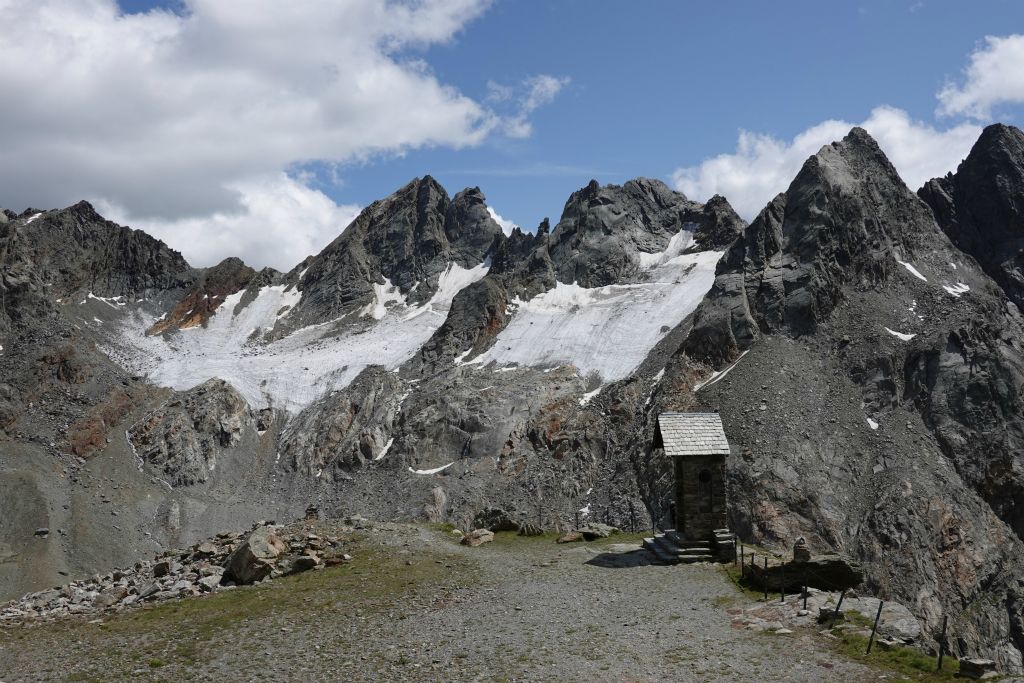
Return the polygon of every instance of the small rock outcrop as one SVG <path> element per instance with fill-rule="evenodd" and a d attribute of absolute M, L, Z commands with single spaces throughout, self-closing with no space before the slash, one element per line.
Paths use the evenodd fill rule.
<path fill-rule="evenodd" d="M 128 437 L 141 461 L 158 469 L 172 486 L 182 486 L 205 482 L 216 468 L 218 454 L 239 444 L 246 429 L 252 427 L 253 420 L 246 402 L 236 390 L 223 380 L 213 379 L 181 394 L 150 413 L 128 430 Z"/>
<path fill-rule="evenodd" d="M 308 407 L 291 420 L 281 437 L 280 453 L 290 467 L 307 474 L 326 473 L 330 479 L 332 467 L 349 472 L 371 461 L 383 458 L 395 446 L 392 437 L 399 414 L 402 384 L 396 375 L 378 366 L 372 366 L 363 371 L 346 389 L 328 395 Z"/>
<path fill-rule="evenodd" d="M 773 591 L 784 589 L 795 591 L 805 587 L 811 587 L 827 591 L 842 591 L 860 586 L 864 581 L 865 576 L 862 567 L 857 563 L 837 554 L 810 556 L 809 559 L 795 559 L 789 562 L 770 560 L 767 566 L 756 561 L 746 566 L 744 574 L 753 585 Z"/>
<path fill-rule="evenodd" d="M 204 324 L 224 302 L 227 297 L 243 289 L 256 276 L 256 271 L 243 263 L 240 259 L 231 257 L 204 271 L 178 304 L 176 305 L 148 330 L 147 334 L 159 334 L 172 329 L 186 329 Z"/>

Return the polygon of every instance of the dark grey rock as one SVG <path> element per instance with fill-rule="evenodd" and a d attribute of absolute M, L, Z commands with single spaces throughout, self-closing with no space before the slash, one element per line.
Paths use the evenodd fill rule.
<path fill-rule="evenodd" d="M 985 128 L 966 159 L 960 164 L 956 173 L 928 181 L 917 193 L 932 209 L 939 225 L 957 247 L 974 257 L 1019 308 L 1024 308 L 1024 203 L 1021 199 L 1024 195 L 1024 132 L 1013 126 L 993 124 Z"/>
<path fill-rule="evenodd" d="M 253 421 L 248 405 L 238 392 L 223 380 L 211 379 L 161 406 L 128 430 L 128 437 L 142 461 L 158 469 L 175 486 L 193 484 L 206 481 L 215 468 L 218 454 L 238 444 L 247 428 L 251 429 Z"/>
<path fill-rule="evenodd" d="M 332 320 L 373 302 L 373 285 L 389 281 L 415 304 L 426 302 L 437 290 L 439 278 L 452 262 L 469 269 L 483 262 L 501 229 L 488 213 L 482 192 L 477 188 L 464 190 L 451 199 L 433 178 L 427 176 L 413 181 L 386 199 L 372 203 L 329 245 L 303 268 L 304 274 L 297 284 L 303 295 L 293 315 L 291 325 L 301 325 Z"/>
<path fill-rule="evenodd" d="M 778 542 L 806 535 L 814 547 L 839 550 L 862 563 L 867 582 L 910 604 L 932 632 L 942 611 L 957 614 L 984 596 L 992 610 L 957 633 L 966 649 L 985 648 L 1010 663 L 1024 647 L 1024 630 L 1010 626 L 1022 617 L 1021 587 L 1009 577 L 1022 571 L 1024 477 L 1015 462 L 1022 448 L 1024 356 L 1017 340 L 1024 337 L 1020 315 L 970 257 L 960 252 L 937 226 L 931 210 L 907 189 L 869 135 L 855 128 L 843 141 L 825 147 L 807 162 L 788 190 L 768 205 L 719 263 L 714 287 L 698 309 L 677 366 L 667 377 L 693 371 L 692 359 L 720 369 L 749 349 L 727 378 L 698 393 L 702 406 L 720 409 L 735 454 L 729 463 L 734 527 L 743 539 Z M 958 282 L 970 285 L 958 298 L 943 288 Z M 903 341 L 884 328 L 916 335 Z M 927 282 L 911 273 L 902 261 L 921 271 Z M 869 415 L 884 427 L 876 431 L 867 425 Z M 995 648 L 995 642 L 1013 642 L 1008 651 Z M 955 591 L 934 589 L 937 584 L 959 586 Z"/>

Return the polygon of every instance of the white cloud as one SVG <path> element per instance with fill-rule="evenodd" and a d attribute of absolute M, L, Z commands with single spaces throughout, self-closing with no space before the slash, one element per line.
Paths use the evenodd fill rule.
<path fill-rule="evenodd" d="M 284 170 L 320 160 L 326 167 L 429 146 L 465 147 L 479 144 L 489 135 L 511 129 L 502 115 L 439 81 L 424 61 L 410 58 L 410 51 L 449 41 L 487 8 L 491 0 L 306 0 L 302 2 L 184 0 L 181 14 L 162 11 L 124 15 L 113 0 L 0 0 L 0 25 L 18 29 L 4 31 L 0 76 L 0 206 L 63 206 L 83 198 L 115 205 L 138 226 L 181 227 L 182 234 L 166 233 L 170 245 L 194 252 L 183 236 L 199 230 L 212 244 L 233 239 L 232 234 L 216 235 L 213 229 L 242 224 L 226 218 L 246 216 L 261 202 L 253 193 L 261 188 L 278 188 L 265 200 L 302 195 L 296 182 L 269 182 Z M 556 94 L 543 75 L 511 115 L 517 131 L 529 130 L 528 114 Z M 247 230 L 238 254 L 260 266 L 267 252 L 246 245 L 262 239 Z"/>
<path fill-rule="evenodd" d="M 515 227 L 519 226 L 512 221 L 504 218 L 500 215 L 492 208 L 488 206 L 487 209 L 492 219 L 499 224 L 505 234 L 510 235 Z"/>
<path fill-rule="evenodd" d="M 939 102 L 937 113 L 944 116 L 963 115 L 978 119 L 991 119 L 993 106 L 1004 103 L 1024 103 L 1024 35 L 1015 34 L 1003 37 L 988 36 L 980 46 L 970 56 L 969 64 L 964 70 L 964 84 L 947 83 L 937 95 Z"/>
<path fill-rule="evenodd" d="M 281 173 L 232 183 L 229 188 L 239 193 L 240 207 L 230 211 L 219 211 L 199 217 L 170 219 L 136 218 L 123 207 L 110 200 L 100 200 L 95 204 L 98 211 L 112 220 L 129 224 L 161 239 L 180 250 L 189 262 L 195 264 L 213 264 L 229 256 L 240 256 L 248 263 L 257 267 L 268 265 L 283 271 L 289 270 L 307 256 L 318 252 L 346 228 L 358 214 L 359 206 L 336 205 L 329 197 Z"/>
<path fill-rule="evenodd" d="M 939 130 L 921 121 L 914 121 L 905 111 L 882 105 L 874 109 L 865 121 L 858 123 L 836 120 L 824 121 L 804 131 L 788 141 L 755 132 L 740 131 L 736 152 L 710 158 L 696 166 L 677 169 L 672 176 L 673 185 L 691 198 L 702 201 L 715 194 L 723 194 L 742 217 L 750 220 L 778 193 L 786 189 L 805 161 L 824 145 L 844 137 L 854 125 L 860 125 L 872 135 L 910 188 L 915 190 L 927 180 L 953 170 L 967 154 L 980 133 L 980 127 L 966 123 L 944 130 Z"/>
<path fill-rule="evenodd" d="M 504 103 L 513 105 L 513 111 L 500 119 L 503 132 L 508 136 L 514 138 L 525 138 L 532 135 L 533 129 L 528 117 L 538 108 L 551 102 L 563 88 L 569 84 L 571 79 L 567 77 L 560 78 L 545 74 L 528 77 L 515 87 L 492 82 L 488 83 L 488 102 L 496 104 Z"/>

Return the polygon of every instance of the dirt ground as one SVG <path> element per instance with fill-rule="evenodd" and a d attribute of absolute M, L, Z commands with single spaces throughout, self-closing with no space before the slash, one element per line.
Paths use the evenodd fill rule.
<path fill-rule="evenodd" d="M 726 608 L 745 599 L 720 566 L 654 566 L 638 547 L 639 537 L 619 536 L 595 544 L 555 544 L 550 537 L 526 538 L 500 533 L 495 542 L 476 548 L 463 547 L 447 530 L 419 526 L 384 524 L 354 533 L 357 541 L 352 564 L 102 618 L 0 628 L 0 681 L 116 681 L 120 680 L 353 681 L 864 681 L 892 677 L 839 656 L 813 631 L 778 634 L 747 631 L 732 624 Z"/>

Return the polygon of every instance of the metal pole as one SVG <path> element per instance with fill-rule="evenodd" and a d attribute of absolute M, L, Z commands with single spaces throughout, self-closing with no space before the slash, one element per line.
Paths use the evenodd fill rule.
<path fill-rule="evenodd" d="M 870 654 L 879 623 L 884 601 L 880 601 L 876 616 L 872 630 L 867 647 L 866 654 Z"/>
<path fill-rule="evenodd" d="M 783 603 L 785 602 L 785 583 L 784 564 L 780 566 L 780 602 Z"/>
<path fill-rule="evenodd" d="M 745 553 L 744 546 L 740 543 L 740 560 L 739 564 L 741 572 L 741 578 L 745 575 Z"/>
<path fill-rule="evenodd" d="M 831 619 L 830 629 L 833 628 L 838 617 L 843 600 L 845 596 L 845 589 L 841 592 L 840 597 Z"/>
<path fill-rule="evenodd" d="M 736 536 L 734 535 L 733 543 L 734 549 L 733 547 L 734 555 L 734 566 L 736 565 L 739 559 L 739 558 L 736 552 L 738 542 Z"/>
<path fill-rule="evenodd" d="M 803 600 L 803 610 L 806 611 L 807 609 L 807 602 L 808 592 L 807 587 L 808 586 L 804 585 L 802 590 Z"/>
<path fill-rule="evenodd" d="M 948 616 L 944 616 L 941 635 L 939 641 L 939 650 L 937 671 L 942 671 L 944 653 L 946 646 L 946 637 L 948 620 Z"/>

